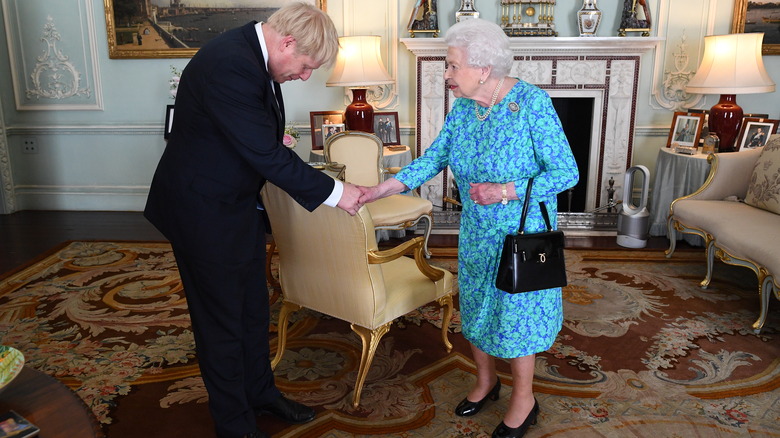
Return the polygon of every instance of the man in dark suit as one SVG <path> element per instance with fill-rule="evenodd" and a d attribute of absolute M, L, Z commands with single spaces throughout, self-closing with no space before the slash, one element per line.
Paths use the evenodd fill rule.
<path fill-rule="evenodd" d="M 330 19 L 321 10 L 306 4 L 295 4 L 279 9 L 266 23 L 251 23 L 218 36 L 200 49 L 183 71 L 176 99 L 175 118 L 169 140 L 153 179 L 144 215 L 170 240 L 184 286 L 193 327 L 201 372 L 209 397 L 209 406 L 218 436 L 228 438 L 266 436 L 257 427 L 257 416 L 269 413 L 296 424 L 314 419 L 313 409 L 283 397 L 275 385 L 269 358 L 269 305 L 264 266 L 267 225 L 258 192 L 266 181 L 276 184 L 310 211 L 322 204 L 339 207 L 354 215 L 359 208 L 362 188 L 338 182 L 309 166 L 283 145 L 284 111 L 280 83 L 296 79 L 307 80 L 315 68 L 333 63 L 338 50 L 338 35 Z"/>

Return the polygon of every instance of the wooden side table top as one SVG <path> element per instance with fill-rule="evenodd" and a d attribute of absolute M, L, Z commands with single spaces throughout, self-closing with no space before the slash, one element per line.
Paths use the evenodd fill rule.
<path fill-rule="evenodd" d="M 75 437 L 94 438 L 104 438 L 105 436 L 99 424 L 91 412 L 80 398 L 66 386 L 52 377 L 31 367 L 25 366 L 18 376 L 0 392 L 0 412 L 5 412 L 13 410 L 37 426 L 40 430 L 40 436 L 48 438 L 71 438 Z"/>

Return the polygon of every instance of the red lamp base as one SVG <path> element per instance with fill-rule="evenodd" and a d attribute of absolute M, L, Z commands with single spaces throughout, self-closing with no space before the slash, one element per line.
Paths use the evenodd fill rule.
<path fill-rule="evenodd" d="M 353 98 L 352 103 L 346 107 L 345 116 L 347 129 L 374 133 L 373 124 L 373 119 L 374 109 L 366 100 L 366 93 L 367 89 L 363 88 L 352 88 Z"/>
<path fill-rule="evenodd" d="M 736 102 L 736 96 L 723 94 L 720 98 L 719 102 L 712 107 L 710 111 L 708 125 L 709 131 L 716 133 L 720 140 L 719 149 L 720 152 L 732 152 L 737 150 L 735 143 L 740 127 L 743 116 L 743 110 Z"/>

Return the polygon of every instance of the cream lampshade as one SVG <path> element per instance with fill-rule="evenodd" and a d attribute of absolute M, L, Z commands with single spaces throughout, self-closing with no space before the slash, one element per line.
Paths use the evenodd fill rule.
<path fill-rule="evenodd" d="M 720 94 L 720 101 L 711 108 L 708 125 L 709 131 L 717 134 L 720 139 L 720 151 L 733 151 L 736 138 L 743 116 L 743 110 L 736 102 L 736 94 L 764 93 L 775 91 L 776 86 L 765 70 L 761 52 L 764 33 L 744 33 L 705 37 L 704 53 L 698 70 L 686 87 L 687 93 L 710 94 Z"/>
<path fill-rule="evenodd" d="M 373 132 L 373 108 L 366 100 L 366 89 L 371 86 L 385 84 L 390 84 L 394 82 L 384 67 L 381 57 L 379 36 L 350 36 L 339 38 L 340 48 L 334 70 L 325 85 L 330 86 L 343 86 L 352 89 L 353 99 L 352 103 L 346 108 L 345 117 L 348 129 L 369 132 Z"/>

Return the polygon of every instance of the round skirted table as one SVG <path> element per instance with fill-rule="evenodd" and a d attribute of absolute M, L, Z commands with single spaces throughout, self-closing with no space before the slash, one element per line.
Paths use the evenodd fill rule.
<path fill-rule="evenodd" d="M 667 220 L 671 203 L 675 199 L 692 193 L 702 186 L 709 172 L 710 166 L 707 160 L 708 154 L 697 153 L 692 155 L 675 153 L 673 148 L 663 148 L 659 151 L 656 163 L 654 183 L 650 197 L 650 224 L 649 235 L 654 236 L 667 236 Z M 695 235 L 678 233 L 678 238 L 683 239 L 690 244 L 696 246 L 703 246 L 703 239 Z"/>

